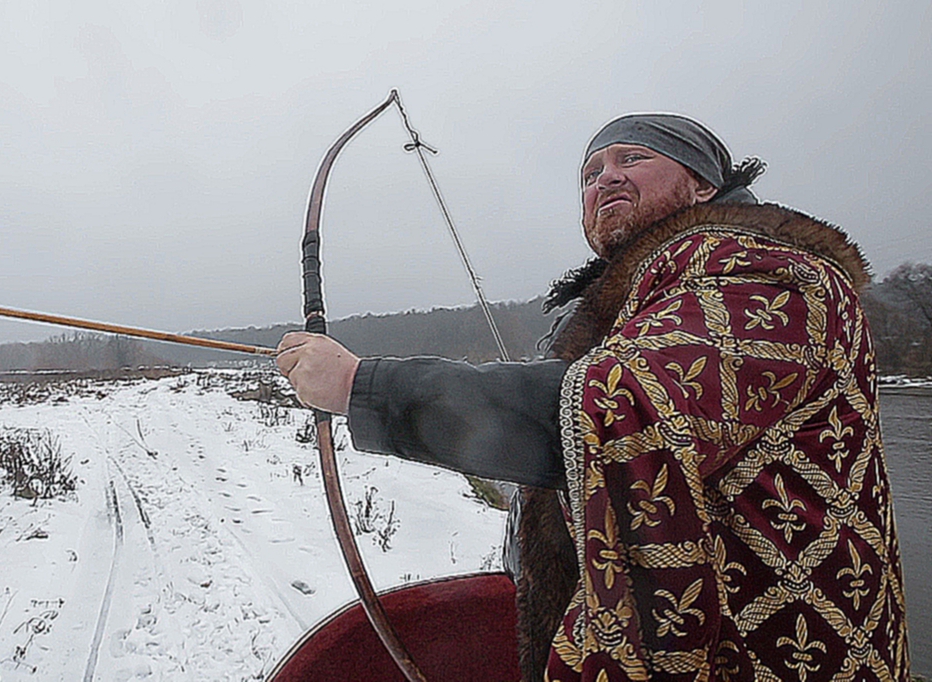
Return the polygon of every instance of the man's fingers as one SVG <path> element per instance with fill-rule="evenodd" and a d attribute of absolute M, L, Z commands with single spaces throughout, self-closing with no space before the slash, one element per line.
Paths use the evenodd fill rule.
<path fill-rule="evenodd" d="M 317 335 L 305 332 L 289 332 L 284 335 L 277 347 L 277 353 L 281 354 L 295 348 L 302 346 Z"/>
<path fill-rule="evenodd" d="M 300 355 L 293 351 L 299 347 L 294 347 L 280 353 L 276 358 L 276 363 L 278 368 L 283 375 L 287 377 L 300 359 Z"/>
<path fill-rule="evenodd" d="M 299 402 L 305 407 L 309 408 L 313 406 L 306 401 L 302 395 L 303 389 L 302 391 L 303 386 L 296 386 L 292 380 L 292 385 L 295 389 L 296 396 Z M 292 369 L 300 371 L 301 368 L 297 366 L 300 365 L 300 359 L 293 363 Z M 296 357 L 300 357 L 296 354 L 292 354 Z M 288 376 L 290 381 L 290 372 L 287 376 Z"/>
<path fill-rule="evenodd" d="M 284 336 L 277 349 L 276 364 L 281 373 L 286 376 L 296 392 L 301 403 L 332 412 L 346 413 L 352 384 L 359 361 L 357 357 L 336 341 L 324 335 L 299 332 L 294 332 Z"/>
<path fill-rule="evenodd" d="M 277 348 L 276 363 L 281 373 L 287 377 L 289 375 L 300 358 L 300 353 L 297 352 L 319 335 L 303 332 L 290 332 L 284 335 Z"/>

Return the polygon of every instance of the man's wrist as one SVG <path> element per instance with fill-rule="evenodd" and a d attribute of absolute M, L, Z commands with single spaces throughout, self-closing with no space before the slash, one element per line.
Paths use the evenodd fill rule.
<path fill-rule="evenodd" d="M 352 365 L 346 376 L 344 384 L 344 391 L 345 399 L 342 408 L 342 414 L 348 414 L 353 392 L 356 377 L 361 362 L 360 358 L 354 356 Z"/>

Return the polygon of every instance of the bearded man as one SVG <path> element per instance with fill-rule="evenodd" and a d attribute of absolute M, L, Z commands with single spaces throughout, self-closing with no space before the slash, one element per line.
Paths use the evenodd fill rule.
<path fill-rule="evenodd" d="M 756 159 L 734 166 L 725 145 L 707 128 L 684 116 L 626 115 L 607 124 L 589 143 L 581 173 L 584 233 L 597 258 L 554 285 L 548 306 L 579 302 L 554 333 L 548 359 L 531 363 L 495 363 L 477 367 L 434 358 L 360 360 L 331 339 L 302 333 L 285 335 L 277 362 L 305 404 L 347 414 L 356 448 L 391 454 L 524 485 L 513 519 L 517 551 L 509 553 L 518 586 L 520 660 L 525 680 L 613 682 L 624 680 L 909 680 L 902 576 L 879 425 L 873 347 L 857 291 L 870 280 L 859 250 L 835 227 L 774 204 L 759 204 L 748 188 L 763 167 Z"/>

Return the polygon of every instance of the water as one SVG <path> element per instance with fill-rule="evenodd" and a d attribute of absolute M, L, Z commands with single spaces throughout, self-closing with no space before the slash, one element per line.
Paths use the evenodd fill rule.
<path fill-rule="evenodd" d="M 913 674 L 932 678 L 932 388 L 900 388 L 884 390 L 880 393 L 882 430 L 893 492 L 895 513 L 903 559 L 908 625 Z"/>

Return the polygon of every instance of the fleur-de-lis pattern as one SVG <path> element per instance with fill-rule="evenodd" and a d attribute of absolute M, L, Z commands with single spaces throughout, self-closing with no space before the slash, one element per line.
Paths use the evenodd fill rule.
<path fill-rule="evenodd" d="M 618 546 L 616 524 L 612 507 L 606 507 L 606 516 L 604 524 L 605 529 L 604 533 L 596 529 L 590 530 L 587 539 L 594 539 L 601 543 L 603 547 L 598 552 L 592 563 L 595 568 L 603 573 L 603 578 L 606 589 L 611 590 L 615 581 L 615 576 L 624 571 L 624 564 Z"/>
<path fill-rule="evenodd" d="M 806 527 L 806 523 L 801 520 L 796 510 L 806 512 L 806 506 L 801 500 L 791 497 L 787 491 L 781 474 L 777 473 L 774 479 L 774 484 L 777 494 L 776 498 L 764 499 L 761 509 L 767 509 L 775 506 L 779 511 L 776 519 L 770 521 L 771 526 L 777 530 L 782 532 L 787 543 L 791 543 L 793 534 L 801 531 Z"/>
<path fill-rule="evenodd" d="M 635 323 L 640 332 L 644 333 L 655 328 L 662 328 L 682 324 L 682 318 L 675 313 L 682 305 L 682 300 L 674 300 L 666 306 L 661 309 L 651 312 Z"/>
<path fill-rule="evenodd" d="M 688 369 L 684 369 L 679 363 L 671 362 L 664 367 L 677 375 L 677 382 L 682 392 L 684 398 L 689 398 L 690 394 L 686 388 L 692 389 L 694 397 L 698 400 L 702 397 L 702 384 L 695 380 L 701 374 L 707 363 L 707 357 L 703 356 L 698 358 L 690 365 Z"/>
<path fill-rule="evenodd" d="M 790 373 L 778 379 L 776 373 L 769 371 L 762 371 L 761 376 L 766 382 L 754 388 L 753 386 L 747 386 L 747 393 L 748 399 L 745 404 L 745 410 L 753 410 L 760 413 L 769 403 L 775 406 L 788 402 L 782 396 L 781 391 L 792 385 L 796 380 L 798 376 L 797 372 Z"/>
<path fill-rule="evenodd" d="M 648 496 L 628 502 L 627 508 L 631 516 L 630 529 L 635 532 L 642 524 L 653 527 L 659 525 L 662 519 L 661 510 L 664 506 L 671 517 L 675 514 L 675 503 L 671 497 L 662 494 L 666 488 L 668 480 L 668 469 L 667 464 L 663 464 L 654 481 L 650 483 L 645 479 L 635 481 L 630 487 L 631 491 L 643 491 Z"/>
<path fill-rule="evenodd" d="M 835 463 L 836 469 L 839 473 L 842 469 L 842 463 L 849 453 L 845 446 L 844 440 L 846 436 L 854 436 L 854 429 L 850 426 L 843 426 L 838 416 L 838 406 L 834 405 L 828 419 L 829 427 L 819 433 L 819 439 L 820 443 L 830 438 L 831 442 L 832 451 L 827 455 Z"/>
<path fill-rule="evenodd" d="M 878 420 L 873 352 L 864 316 L 850 282 L 838 267 L 808 252 L 735 227 L 702 226 L 676 236 L 643 261 L 614 327 L 603 343 L 572 365 L 564 378 L 560 409 L 572 527 L 582 579 L 553 643 L 547 679 L 565 682 L 609 682 L 655 679 L 740 682 L 880 679 L 907 682 L 909 672 L 901 572 Z"/>
<path fill-rule="evenodd" d="M 740 588 L 737 584 L 737 574 L 746 577 L 747 571 L 743 564 L 733 561 L 728 561 L 725 546 L 721 536 L 715 536 L 713 544 L 713 556 L 718 568 L 718 574 L 720 577 L 721 583 L 726 592 L 733 593 L 737 592 Z M 730 571 L 735 571 L 736 575 L 732 576 Z"/>
<path fill-rule="evenodd" d="M 628 389 L 619 385 L 623 374 L 623 369 L 621 365 L 616 365 L 609 373 L 606 383 L 593 379 L 589 385 L 601 392 L 600 396 L 593 398 L 598 407 L 603 410 L 603 425 L 608 428 L 615 420 L 623 419 L 625 415 L 618 413 L 622 406 L 619 401 L 622 397 L 630 404 L 634 403 L 634 396 Z"/>
<path fill-rule="evenodd" d="M 701 610 L 691 606 L 697 600 L 702 590 L 703 582 L 701 578 L 693 582 L 679 598 L 666 589 L 658 590 L 653 594 L 669 603 L 659 610 L 654 609 L 652 613 L 657 623 L 657 638 L 662 637 L 669 632 L 678 637 L 687 637 L 687 632 L 681 628 L 685 628 L 688 616 L 694 617 L 700 627 L 705 623 L 705 613 Z"/>
<path fill-rule="evenodd" d="M 795 640 L 787 636 L 782 636 L 777 639 L 777 647 L 790 647 L 791 651 L 785 661 L 786 666 L 791 669 L 797 671 L 799 678 L 799 682 L 806 682 L 808 673 L 818 671 L 822 665 L 814 663 L 817 652 L 827 653 L 826 645 L 822 642 L 817 640 L 810 640 L 807 623 L 803 615 L 799 614 L 796 621 Z"/>
<path fill-rule="evenodd" d="M 863 562 L 854 544 L 849 539 L 847 544 L 852 563 L 851 567 L 845 567 L 839 570 L 835 577 L 840 580 L 850 575 L 849 589 L 842 592 L 844 596 L 850 598 L 856 612 L 860 607 L 861 599 L 868 596 L 870 591 L 866 584 L 865 576 L 873 572 L 872 566 Z"/>
<path fill-rule="evenodd" d="M 789 324 L 789 317 L 781 308 L 787 304 L 791 295 L 789 291 L 783 291 L 772 300 L 760 295 L 750 295 L 749 300 L 759 305 L 757 307 L 744 310 L 748 320 L 745 326 L 745 330 L 751 330 L 758 326 L 766 330 L 773 330 L 778 323 L 782 323 L 783 327 Z"/>

